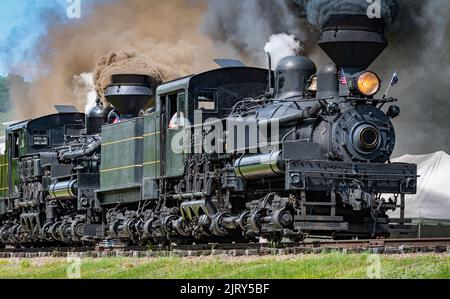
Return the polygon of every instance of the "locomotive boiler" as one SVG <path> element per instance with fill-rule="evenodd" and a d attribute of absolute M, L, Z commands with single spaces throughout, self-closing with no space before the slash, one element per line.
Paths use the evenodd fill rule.
<path fill-rule="evenodd" d="M 286 239 L 298 241 L 309 235 L 331 236 L 335 238 L 353 238 L 388 237 L 391 229 L 404 225 L 404 217 L 396 221 L 388 218 L 387 211 L 398 209 L 404 212 L 405 194 L 416 193 L 416 165 L 389 162 L 395 146 L 396 133 L 391 120 L 401 113 L 391 98 L 377 97 L 382 82 L 378 75 L 367 69 L 388 45 L 384 35 L 383 21 L 359 15 L 333 15 L 324 27 L 319 45 L 335 63 L 318 68 L 309 58 L 298 56 L 286 57 L 276 66 L 275 71 L 234 65 L 160 84 L 144 75 L 115 75 L 104 94 L 114 108 L 104 108 L 100 103 L 86 116 L 75 113 L 63 113 L 14 125 L 7 129 L 8 148 L 2 164 L 0 211 L 0 245 L 32 246 L 54 243 L 65 245 L 77 243 L 88 244 L 107 239 L 120 241 L 126 244 L 183 244 L 217 242 L 254 242 L 260 237 L 276 242 Z M 391 198 L 383 198 L 382 194 L 396 194 Z"/>

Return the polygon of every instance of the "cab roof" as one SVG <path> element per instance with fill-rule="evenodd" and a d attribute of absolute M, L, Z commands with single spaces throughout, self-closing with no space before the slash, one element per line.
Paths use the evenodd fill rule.
<path fill-rule="evenodd" d="M 227 73 L 231 71 L 241 70 L 242 72 L 248 71 L 253 71 L 258 70 L 262 72 L 268 72 L 268 70 L 266 69 L 251 67 L 247 67 L 228 67 L 210 70 L 205 72 L 184 77 L 171 81 L 165 83 L 161 85 L 157 88 L 157 95 L 161 95 L 171 93 L 176 91 L 189 89 L 191 81 L 199 77 L 205 77 L 216 74 L 223 73 Z"/>

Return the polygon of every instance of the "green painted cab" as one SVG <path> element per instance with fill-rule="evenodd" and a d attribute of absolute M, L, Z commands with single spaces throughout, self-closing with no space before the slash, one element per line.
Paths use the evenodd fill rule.
<path fill-rule="evenodd" d="M 9 194 L 8 174 L 8 160 L 6 155 L 0 155 L 0 199 L 2 199 L 8 196 Z"/>
<path fill-rule="evenodd" d="M 144 179 L 157 179 L 160 175 L 160 168 L 161 164 L 160 155 L 160 116 L 155 112 L 144 117 L 144 154 L 143 173 Z"/>
<path fill-rule="evenodd" d="M 5 200 L 8 196 L 9 194 L 8 173 L 8 163 L 7 156 L 5 155 L 0 155 L 0 215 L 5 214 L 6 210 L 5 205 Z"/>
<path fill-rule="evenodd" d="M 101 202 L 104 204 L 139 201 L 141 198 L 140 191 L 142 183 L 143 161 L 143 140 L 144 118 L 136 118 L 118 123 L 105 126 L 102 129 L 101 167 L 100 174 L 100 188 L 99 192 Z"/>

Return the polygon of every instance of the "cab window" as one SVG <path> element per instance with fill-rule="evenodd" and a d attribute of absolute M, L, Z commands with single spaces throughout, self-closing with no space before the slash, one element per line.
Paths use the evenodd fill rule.
<path fill-rule="evenodd" d="M 20 152 L 21 140 L 20 136 L 21 136 L 20 132 L 17 131 L 10 134 L 9 139 L 9 143 L 11 147 L 11 150 L 12 158 L 19 158 Z"/>
<path fill-rule="evenodd" d="M 179 129 L 185 127 L 185 102 L 186 104 L 185 97 L 186 94 L 183 90 L 182 92 L 176 93 L 168 96 L 168 112 L 169 118 L 168 129 Z"/>
<path fill-rule="evenodd" d="M 197 93 L 197 98 L 196 96 L 197 102 L 196 109 L 199 110 L 207 111 L 212 112 L 216 112 L 217 110 L 217 90 L 213 89 L 202 89 L 204 90 L 199 90 Z"/>

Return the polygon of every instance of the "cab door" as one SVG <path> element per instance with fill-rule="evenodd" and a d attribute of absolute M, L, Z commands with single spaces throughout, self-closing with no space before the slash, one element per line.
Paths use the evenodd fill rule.
<path fill-rule="evenodd" d="M 9 196 L 8 174 L 8 159 L 6 154 L 2 153 L 0 153 L 0 216 L 6 213 L 6 200 Z"/>
<path fill-rule="evenodd" d="M 162 106 L 163 116 L 161 119 L 162 125 L 161 123 L 162 132 L 164 132 L 161 137 L 162 138 L 161 143 L 165 148 L 160 151 L 165 154 L 162 158 L 163 163 L 162 168 L 164 177 L 178 177 L 184 175 L 185 158 L 182 145 L 182 141 L 186 127 L 185 118 L 187 115 L 187 109 L 186 102 L 187 92 L 183 90 L 169 94 L 162 98 Z"/>
<path fill-rule="evenodd" d="M 8 134 L 7 149 L 8 171 L 7 170 L 8 176 L 9 195 L 10 199 L 19 197 L 19 181 L 18 168 L 20 156 L 24 149 L 25 145 L 24 135 L 22 130 L 16 130 L 18 131 L 13 131 Z"/>

